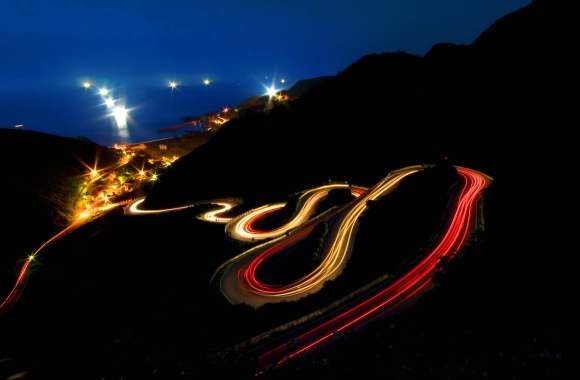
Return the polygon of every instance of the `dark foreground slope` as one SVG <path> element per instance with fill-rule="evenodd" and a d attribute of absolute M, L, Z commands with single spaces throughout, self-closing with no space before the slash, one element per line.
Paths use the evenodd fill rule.
<path fill-rule="evenodd" d="M 17 261 L 25 256 L 66 222 L 65 214 L 69 211 L 76 196 L 76 192 L 86 170 L 81 161 L 92 165 L 98 156 L 102 166 L 113 160 L 114 153 L 110 150 L 93 143 L 76 139 L 55 136 L 31 131 L 0 129 L 0 164 L 2 168 L 0 194 L 2 201 L 2 239 L 0 251 L 0 289 L 4 290 L 13 282 Z"/>
<path fill-rule="evenodd" d="M 182 200 L 221 195 L 248 197 L 289 192 L 329 178 L 369 184 L 393 168 L 446 156 L 453 162 L 482 170 L 496 179 L 486 195 L 487 241 L 479 250 L 467 255 L 450 277 L 446 289 L 414 315 L 395 333 L 373 329 L 353 345 L 351 340 L 328 349 L 334 353 L 313 358 L 308 370 L 332 377 L 333 370 L 353 375 L 363 368 L 414 378 L 429 371 L 435 374 L 486 378 L 492 373 L 501 377 L 509 367 L 516 377 L 539 373 L 553 376 L 558 367 L 560 311 L 559 261 L 560 245 L 559 205 L 560 199 L 560 50 L 558 1 L 535 1 L 530 5 L 499 20 L 468 46 L 438 44 L 424 58 L 396 52 L 365 57 L 294 102 L 263 113 L 248 115 L 227 125 L 209 144 L 181 160 L 159 183 L 149 197 L 150 205 L 179 204 Z M 299 366 L 286 368 L 289 379 L 300 373 Z M 363 356 L 356 347 L 366 346 Z M 393 341 L 402 342 L 392 351 Z M 351 353 L 353 360 L 343 360 Z M 402 351 L 417 352 L 403 355 Z"/>
<path fill-rule="evenodd" d="M 184 200 L 215 198 L 224 195 L 264 202 L 271 198 L 284 196 L 331 178 L 370 186 L 390 169 L 410 163 L 433 162 L 446 155 L 453 162 L 485 171 L 496 179 L 484 198 L 486 208 L 485 231 L 437 280 L 438 286 L 400 314 L 374 321 L 340 337 L 327 346 L 264 376 L 283 378 L 408 378 L 507 378 L 558 377 L 560 368 L 559 229 L 559 52 L 555 1 L 540 1 L 499 21 L 470 46 L 437 45 L 423 58 L 399 53 L 368 56 L 303 95 L 300 99 L 266 113 L 247 114 L 226 126 L 210 142 L 176 163 L 149 196 L 150 205 L 179 204 Z M 391 260 L 427 245 L 424 241 L 434 226 L 440 226 L 448 182 L 436 175 L 442 182 L 416 179 L 401 187 L 401 192 L 372 205 L 361 223 L 349 270 L 315 296 L 279 307 L 272 305 L 257 312 L 242 306 L 231 306 L 208 279 L 218 265 L 244 247 L 224 239 L 223 227 L 197 222 L 191 210 L 145 218 L 129 218 L 116 211 L 76 231 L 46 251 L 45 258 L 13 312 L 0 321 L 0 375 L 25 370 L 39 378 L 215 378 L 220 377 L 245 378 L 249 371 L 215 362 L 223 344 L 246 339 L 248 325 L 259 333 L 281 315 L 293 320 L 330 292 L 344 291 L 359 278 L 376 276 Z M 376 264 L 367 272 L 364 264 Z M 395 264 L 384 271 L 397 271 Z"/>
<path fill-rule="evenodd" d="M 150 204 L 169 204 L 219 193 L 255 193 L 263 189 L 278 190 L 286 194 L 287 189 L 330 178 L 373 182 L 388 170 L 409 162 L 430 161 L 444 154 L 459 163 L 477 166 L 495 175 L 521 175 L 511 169 L 511 165 L 520 165 L 518 172 L 553 167 L 558 121 L 558 100 L 559 58 L 555 1 L 538 1 L 496 23 L 469 46 L 438 44 L 423 58 L 403 53 L 388 53 L 367 56 L 290 104 L 278 106 L 268 113 L 255 113 L 235 120 L 224 127 L 210 143 L 181 160 L 163 179 L 149 198 Z"/>

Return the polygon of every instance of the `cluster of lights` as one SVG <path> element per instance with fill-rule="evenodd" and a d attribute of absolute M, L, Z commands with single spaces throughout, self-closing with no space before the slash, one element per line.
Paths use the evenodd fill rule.
<path fill-rule="evenodd" d="M 81 187 L 81 197 L 76 201 L 74 217 L 70 218 L 74 221 L 88 220 L 128 201 L 130 196 L 140 188 L 143 182 L 156 182 L 159 178 L 157 171 L 173 164 L 179 157 L 175 155 L 169 157 L 163 156 L 158 159 L 148 158 L 147 163 L 153 167 L 145 170 L 145 161 L 139 168 L 131 163 L 138 154 L 127 145 L 116 144 L 112 147 L 121 153 L 116 165 L 105 168 L 98 168 L 97 162 L 92 166 L 84 164 L 87 169 L 86 178 Z"/>
<path fill-rule="evenodd" d="M 96 87 L 96 94 L 102 98 L 103 104 L 109 111 L 108 116 L 113 118 L 118 129 L 120 137 L 128 137 L 128 123 L 130 110 L 123 105 L 118 103 L 118 99 L 113 98 L 112 94 L 112 90 L 104 86 L 97 86 L 89 80 L 81 81 L 81 86 L 86 90 Z M 279 89 L 273 83 L 270 87 L 265 87 L 265 94 L 270 100 L 283 101 L 287 99 L 286 95 L 281 94 Z M 223 111 L 215 116 L 211 122 L 217 125 L 225 124 L 230 118 L 223 116 L 229 112 L 229 108 L 225 107 Z M 168 80 L 167 87 L 172 91 L 179 89 L 180 84 L 177 80 Z M 201 80 L 203 86 L 208 87 L 214 82 L 208 77 Z M 285 78 L 281 78 L 278 82 L 283 86 L 287 83 Z"/>
<path fill-rule="evenodd" d="M 110 111 L 108 115 L 114 119 L 122 137 L 127 137 L 127 124 L 129 116 L 129 109 L 122 105 L 117 104 L 117 100 L 112 97 L 112 90 L 105 86 L 97 87 L 96 94 L 100 96 L 102 100 L 104 106 Z M 81 83 L 81 85 L 86 91 L 94 87 L 93 83 L 87 80 Z"/>

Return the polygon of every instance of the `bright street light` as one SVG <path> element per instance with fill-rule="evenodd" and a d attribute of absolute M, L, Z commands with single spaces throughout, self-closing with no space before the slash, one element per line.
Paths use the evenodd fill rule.
<path fill-rule="evenodd" d="M 265 95 L 269 96 L 271 98 L 276 96 L 279 90 L 274 87 L 276 86 L 272 85 L 270 87 L 266 87 L 266 93 Z"/>

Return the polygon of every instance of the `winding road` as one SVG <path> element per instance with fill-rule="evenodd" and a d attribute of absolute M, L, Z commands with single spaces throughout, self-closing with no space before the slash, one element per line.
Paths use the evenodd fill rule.
<path fill-rule="evenodd" d="M 463 246 L 472 228 L 474 208 L 483 190 L 490 182 L 490 178 L 477 171 L 461 167 L 456 168 L 463 181 L 462 189 L 455 203 L 455 207 L 450 222 L 440 240 L 433 249 L 426 253 L 421 260 L 404 274 L 375 293 L 361 300 L 353 306 L 331 317 L 290 340 L 283 343 L 262 354 L 259 358 L 262 368 L 268 368 L 282 365 L 287 361 L 311 350 L 365 321 L 386 311 L 391 310 L 417 295 L 430 284 L 441 260 L 447 260 L 453 258 Z"/>
<path fill-rule="evenodd" d="M 125 214 L 131 216 L 143 216 L 181 211 L 200 205 L 212 205 L 217 208 L 200 213 L 195 217 L 206 222 L 225 224 L 225 232 L 230 238 L 246 242 L 260 242 L 222 264 L 216 271 L 210 282 L 219 277 L 220 290 L 231 304 L 245 303 L 256 308 L 268 303 L 291 302 L 318 292 L 326 283 L 339 277 L 349 258 L 359 220 L 367 208 L 367 203 L 389 194 L 406 178 L 425 169 L 428 166 L 414 165 L 391 172 L 372 188 L 367 189 L 342 183 L 332 183 L 305 190 L 299 196 L 294 213 L 287 222 L 270 230 L 261 230 L 255 227 L 259 221 L 287 206 L 286 202 L 263 205 L 237 216 L 229 216 L 241 202 L 235 199 L 221 199 L 197 202 L 177 207 L 152 210 L 142 208 L 145 198 L 135 199 L 125 209 Z M 430 285 L 441 263 L 452 259 L 464 245 L 473 227 L 475 206 L 483 191 L 491 182 L 491 178 L 475 170 L 462 167 L 455 167 L 463 183 L 455 201 L 449 222 L 440 235 L 439 241 L 398 278 L 381 281 L 364 291 L 353 292 L 354 298 L 347 303 L 328 307 L 322 315 L 304 319 L 299 329 L 294 328 L 282 338 L 273 338 L 259 350 L 260 375 L 263 371 L 282 365 L 291 359 L 310 351 L 363 322 L 395 308 L 418 295 Z M 258 278 L 257 272 L 268 259 L 287 250 L 308 237 L 320 223 L 327 223 L 331 227 L 326 235 L 320 262 L 313 270 L 286 284 L 268 284 Z M 31 265 L 37 255 L 46 247 L 92 219 L 96 214 L 80 214 L 77 220 L 42 244 L 22 265 L 14 285 L 0 304 L 0 312 L 15 302 L 22 289 Z M 345 204 L 332 206 L 325 210 L 319 210 L 320 203 L 334 189 L 350 189 L 352 200 Z M 95 212 L 101 213 L 123 205 L 117 202 Z"/>

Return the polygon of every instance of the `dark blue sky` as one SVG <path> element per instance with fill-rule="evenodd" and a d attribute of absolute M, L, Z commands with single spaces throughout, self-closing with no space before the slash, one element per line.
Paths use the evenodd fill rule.
<path fill-rule="evenodd" d="M 294 80 L 305 77 L 335 73 L 365 53 L 400 50 L 424 54 L 433 43 L 443 41 L 468 43 L 496 18 L 529 2 L 525 0 L 323 0 L 239 0 L 0 0 L 0 92 L 32 86 L 67 86 L 85 76 L 152 85 L 174 77 L 184 83 L 195 82 L 207 74 L 217 81 L 251 83 L 275 74 Z"/>
<path fill-rule="evenodd" d="M 99 143 L 106 144 L 163 137 L 158 130 L 177 123 L 185 116 L 195 116 L 227 106 L 234 106 L 247 97 L 264 93 L 263 84 L 270 84 L 273 79 L 286 78 L 288 86 L 299 79 L 322 75 L 332 75 L 367 53 L 402 50 L 423 55 L 435 42 L 469 43 L 497 18 L 526 4 L 528 0 L 207 0 L 0 0 L 0 127 L 10 128 L 22 124 L 27 129 L 68 136 L 86 136 Z M 85 91 L 79 86 L 85 78 L 99 86 L 108 86 L 116 100 L 130 109 L 128 133 L 121 134 L 95 89 Z M 177 80 L 181 85 L 178 91 L 171 91 L 166 87 L 169 80 Z M 204 77 L 212 78 L 213 84 L 206 88 L 200 83 Z"/>

